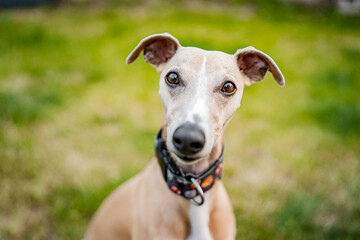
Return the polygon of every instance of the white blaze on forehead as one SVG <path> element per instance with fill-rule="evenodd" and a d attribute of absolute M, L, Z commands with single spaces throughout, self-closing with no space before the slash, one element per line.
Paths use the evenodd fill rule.
<path fill-rule="evenodd" d="M 203 61 L 198 75 L 197 84 L 194 95 L 191 102 L 190 109 L 187 116 L 187 121 L 196 123 L 197 121 L 206 119 L 207 118 L 209 114 L 209 110 L 206 103 L 206 90 L 208 86 L 208 81 L 206 73 L 206 61 L 208 60 L 204 56 Z M 199 116 L 197 117 L 194 116 Z"/>

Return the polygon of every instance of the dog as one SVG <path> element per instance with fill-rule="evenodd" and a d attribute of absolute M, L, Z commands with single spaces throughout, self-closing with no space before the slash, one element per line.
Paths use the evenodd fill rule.
<path fill-rule="evenodd" d="M 90 223 L 85 236 L 86 240 L 143 239 L 190 239 L 199 240 L 220 239 L 218 240 L 235 239 L 236 233 L 235 218 L 229 197 L 221 181 L 223 165 L 224 133 L 227 125 L 235 112 L 240 106 L 244 88 L 263 79 L 268 69 L 278 84 L 283 87 L 285 83 L 284 76 L 272 58 L 253 47 L 247 47 L 240 49 L 233 55 L 218 51 L 208 51 L 193 47 L 183 47 L 176 38 L 167 33 L 151 35 L 143 39 L 127 57 L 126 64 L 132 64 L 142 51 L 144 60 L 152 65 L 160 74 L 159 93 L 164 110 L 164 123 L 155 138 L 155 156 L 143 171 L 119 187 L 103 202 Z"/>

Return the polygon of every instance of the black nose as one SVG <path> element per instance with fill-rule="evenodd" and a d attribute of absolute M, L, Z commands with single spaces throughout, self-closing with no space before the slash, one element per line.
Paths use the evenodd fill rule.
<path fill-rule="evenodd" d="M 205 143 L 205 135 L 204 133 L 198 125 L 189 123 L 185 123 L 177 128 L 174 133 L 173 138 L 173 143 L 177 150 L 181 153 L 185 155 L 191 155 L 197 153 L 202 150 L 203 147 Z"/>

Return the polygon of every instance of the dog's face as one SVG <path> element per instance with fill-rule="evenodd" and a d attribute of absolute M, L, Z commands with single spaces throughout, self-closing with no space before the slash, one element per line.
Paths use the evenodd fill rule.
<path fill-rule="evenodd" d="M 167 145 L 169 150 L 174 154 L 176 159 L 184 164 L 192 164 L 203 159 L 207 159 L 212 154 L 216 155 L 221 149 L 214 148 L 222 145 L 223 132 L 226 126 L 232 116 L 240 105 L 244 84 L 234 56 L 229 55 L 222 52 L 211 52 L 196 48 L 184 47 L 177 51 L 174 57 L 170 59 L 168 63 L 161 72 L 159 93 L 166 115 L 166 123 Z"/>
<path fill-rule="evenodd" d="M 271 71 L 274 77 L 280 85 L 284 85 L 284 79 L 279 69 L 270 57 L 252 47 L 238 50 L 234 56 L 218 51 L 207 51 L 192 47 L 181 47 L 177 39 L 168 34 L 156 34 L 143 39 L 128 57 L 127 62 L 132 63 L 143 49 L 144 59 L 156 68 L 160 74 L 159 93 L 165 112 L 166 142 L 169 150 L 177 161 L 185 165 L 191 165 L 206 159 L 215 160 L 221 153 L 225 128 L 235 112 L 239 108 L 244 88 L 254 82 L 262 80 L 267 70 Z"/>

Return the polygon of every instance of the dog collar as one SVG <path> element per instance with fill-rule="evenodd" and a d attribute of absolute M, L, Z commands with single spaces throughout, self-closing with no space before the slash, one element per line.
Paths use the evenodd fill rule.
<path fill-rule="evenodd" d="M 224 148 L 219 158 L 207 169 L 199 175 L 195 175 L 190 173 L 184 173 L 182 169 L 177 166 L 175 162 L 170 155 L 166 145 L 165 141 L 162 137 L 162 130 L 161 128 L 155 138 L 155 150 L 158 161 L 161 168 L 164 179 L 168 186 L 171 191 L 176 194 L 180 195 L 185 198 L 190 200 L 193 204 L 199 206 L 204 203 L 204 193 L 212 188 L 216 180 L 221 179 L 223 166 L 223 156 Z M 198 195 L 200 197 L 200 201 L 196 201 L 195 199 Z"/>

